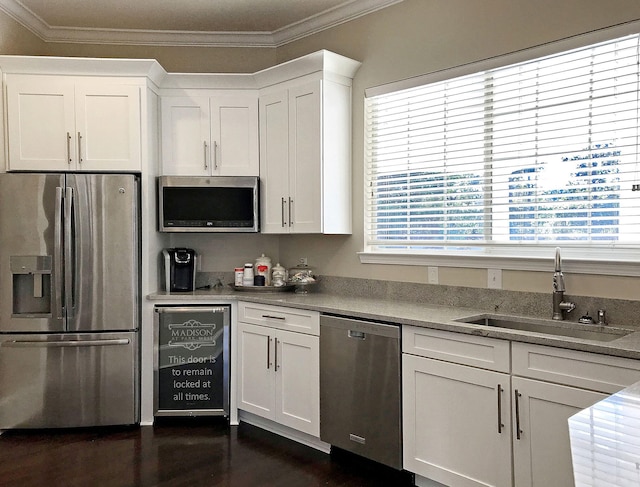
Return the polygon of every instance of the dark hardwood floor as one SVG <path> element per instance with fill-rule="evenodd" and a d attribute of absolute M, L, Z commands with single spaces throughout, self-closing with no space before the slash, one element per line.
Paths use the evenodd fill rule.
<path fill-rule="evenodd" d="M 343 452 L 337 452 L 327 455 L 247 424 L 230 428 L 222 418 L 163 419 L 154 426 L 45 431 L 9 431 L 0 436 L 0 486 L 33 487 L 146 487 L 255 486 L 284 487 L 329 486 L 352 487 L 413 485 L 409 475 Z"/>

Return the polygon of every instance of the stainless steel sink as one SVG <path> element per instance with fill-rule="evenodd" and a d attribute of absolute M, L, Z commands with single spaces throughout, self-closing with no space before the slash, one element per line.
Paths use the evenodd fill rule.
<path fill-rule="evenodd" d="M 526 331 L 550 335 L 560 336 L 597 341 L 606 342 L 615 340 L 633 332 L 633 330 L 618 329 L 612 328 L 605 328 L 595 325 L 584 325 L 553 322 L 546 322 L 540 320 L 489 315 L 482 315 L 456 320 L 464 323 L 481 325 L 504 329 Z"/>

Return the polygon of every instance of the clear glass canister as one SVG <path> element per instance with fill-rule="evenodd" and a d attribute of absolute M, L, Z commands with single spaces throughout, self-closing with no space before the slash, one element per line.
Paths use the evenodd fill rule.
<path fill-rule="evenodd" d="M 298 265 L 289 269 L 289 283 L 311 283 L 316 281 L 315 274 L 313 268 L 305 264 Z"/>
<path fill-rule="evenodd" d="M 285 268 L 278 262 L 272 269 L 272 277 L 271 281 L 272 285 L 276 287 L 280 287 L 285 285 L 287 280 L 287 272 Z"/>

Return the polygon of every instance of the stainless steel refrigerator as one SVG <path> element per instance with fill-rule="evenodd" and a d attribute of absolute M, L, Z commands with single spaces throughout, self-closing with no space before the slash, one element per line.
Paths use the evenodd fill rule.
<path fill-rule="evenodd" d="M 106 174 L 58 174 L 0 173 L 0 430 L 14 428 L 57 428 L 138 423 L 139 418 L 140 231 L 139 198 L 139 178 L 134 175 Z"/>

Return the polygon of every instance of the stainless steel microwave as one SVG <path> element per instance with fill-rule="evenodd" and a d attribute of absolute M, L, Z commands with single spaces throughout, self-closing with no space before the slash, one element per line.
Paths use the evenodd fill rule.
<path fill-rule="evenodd" d="M 162 176 L 158 178 L 158 201 L 159 231 L 164 232 L 259 232 L 259 214 L 258 177 L 239 176 Z"/>

